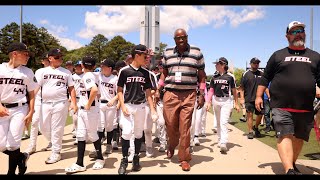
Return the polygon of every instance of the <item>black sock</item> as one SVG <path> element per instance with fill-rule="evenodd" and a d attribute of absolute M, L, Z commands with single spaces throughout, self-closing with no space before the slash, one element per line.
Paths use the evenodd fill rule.
<path fill-rule="evenodd" d="M 102 132 L 98 131 L 98 135 L 100 142 L 101 140 L 105 135 L 104 134 L 104 132 Z"/>
<path fill-rule="evenodd" d="M 98 140 L 94 142 L 93 142 L 95 149 L 97 153 L 97 159 L 99 159 L 103 160 L 103 158 L 101 150 L 101 142 L 102 141 Z"/>
<path fill-rule="evenodd" d="M 115 129 L 113 129 L 113 139 L 112 137 L 113 141 L 114 141 L 118 142 L 117 137 L 118 139 L 118 132 L 119 132 L 117 128 Z"/>
<path fill-rule="evenodd" d="M 127 157 L 128 156 L 128 152 L 130 145 L 130 141 L 129 140 L 125 140 L 122 138 L 121 137 L 122 147 L 122 153 L 123 157 Z"/>
<path fill-rule="evenodd" d="M 80 166 L 84 167 L 83 161 L 84 157 L 86 144 L 85 141 L 78 141 L 77 148 L 78 148 L 77 153 L 77 160 L 76 164 Z"/>
<path fill-rule="evenodd" d="M 7 152 L 5 153 L 9 155 L 9 168 L 7 174 L 10 175 L 15 175 L 16 167 L 17 169 L 18 161 L 19 161 L 21 152 L 20 153 L 20 148 L 16 149 L 18 150 L 10 151 L 6 150 Z"/>
<path fill-rule="evenodd" d="M 141 141 L 141 142 L 145 142 L 145 132 L 143 130 L 143 134 L 141 138 L 140 137 Z"/>
<path fill-rule="evenodd" d="M 135 146 L 135 155 L 139 155 L 141 146 L 142 138 L 139 139 L 135 138 L 134 142 Z"/>
<path fill-rule="evenodd" d="M 113 130 L 109 132 L 107 132 L 107 144 L 111 144 L 111 141 L 113 136 L 113 132 L 115 130 Z"/>

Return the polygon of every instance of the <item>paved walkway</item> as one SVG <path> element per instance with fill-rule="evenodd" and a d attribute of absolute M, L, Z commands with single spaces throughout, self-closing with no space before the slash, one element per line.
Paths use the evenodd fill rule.
<path fill-rule="evenodd" d="M 249 140 L 243 132 L 229 124 L 229 143 L 227 146 L 229 150 L 226 154 L 221 154 L 217 145 L 217 136 L 211 132 L 213 115 L 208 112 L 207 131 L 207 138 L 200 138 L 201 145 L 194 147 L 194 151 L 191 163 L 191 170 L 187 172 L 182 171 L 178 163 L 177 150 L 171 160 L 166 158 L 166 154 L 155 151 L 155 158 L 146 158 L 143 152 L 140 159 L 143 169 L 139 172 L 130 172 L 131 166 L 130 162 L 127 171 L 130 174 L 283 174 L 284 170 L 280 162 L 277 151 L 270 147 L 255 139 Z M 65 127 L 65 134 L 63 140 L 62 160 L 54 164 L 46 165 L 45 161 L 51 152 L 39 152 L 43 148 L 48 144 L 43 136 L 39 136 L 38 141 L 37 152 L 31 156 L 28 162 L 28 168 L 26 174 L 65 174 L 64 169 L 76 161 L 77 151 L 77 146 L 73 145 L 74 140 L 71 135 L 72 125 Z M 92 167 L 94 163 L 88 156 L 89 150 L 93 150 L 93 144 L 87 144 L 84 162 L 88 170 L 77 174 L 116 174 L 120 163 L 121 156 L 121 149 L 108 156 L 104 155 L 106 163 L 102 170 L 93 170 Z M 299 160 L 297 162 L 297 167 L 303 174 L 320 174 L 320 160 Z M 4 154 L 0 152 L 0 174 L 6 174 L 8 162 L 8 157 Z M 25 150 L 28 147 L 29 139 L 22 142 L 21 150 Z M 155 144 L 157 150 L 160 144 Z M 103 146 L 103 151 L 105 150 L 105 146 Z"/>

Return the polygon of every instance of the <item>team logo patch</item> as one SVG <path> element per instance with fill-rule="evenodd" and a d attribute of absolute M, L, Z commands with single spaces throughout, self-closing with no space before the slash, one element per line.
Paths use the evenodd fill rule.
<path fill-rule="evenodd" d="M 36 77 L 33 78 L 34 82 L 38 83 L 37 82 L 37 81 Z"/>
<path fill-rule="evenodd" d="M 90 83 L 91 81 L 91 79 L 87 79 L 86 82 L 86 83 Z"/>

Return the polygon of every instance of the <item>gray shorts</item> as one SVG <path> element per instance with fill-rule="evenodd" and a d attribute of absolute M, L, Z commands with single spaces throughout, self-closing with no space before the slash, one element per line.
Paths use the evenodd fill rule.
<path fill-rule="evenodd" d="M 276 108 L 272 108 L 272 117 L 277 138 L 287 135 L 291 134 L 295 136 L 297 138 L 302 139 L 308 142 L 311 129 L 313 128 L 313 124 L 314 118 L 313 112 L 298 113 L 290 112 Z"/>
<path fill-rule="evenodd" d="M 255 115 L 262 115 L 262 112 L 257 110 L 255 107 L 255 102 L 247 102 L 246 101 L 245 106 L 247 112 L 255 113 Z"/>

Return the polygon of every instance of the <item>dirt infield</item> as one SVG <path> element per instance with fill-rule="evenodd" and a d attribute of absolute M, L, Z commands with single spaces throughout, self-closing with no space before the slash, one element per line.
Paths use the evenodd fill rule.
<path fill-rule="evenodd" d="M 142 170 L 138 172 L 131 172 L 131 162 L 126 170 L 130 174 L 284 174 L 284 170 L 281 164 L 277 151 L 270 147 L 255 139 L 249 140 L 243 132 L 229 124 L 229 142 L 227 146 L 229 150 L 226 154 L 221 154 L 217 145 L 217 135 L 212 133 L 212 114 L 208 113 L 207 127 L 206 131 L 207 133 L 205 138 L 200 138 L 201 146 L 194 146 L 194 151 L 191 162 L 191 170 L 187 172 L 182 171 L 178 161 L 177 150 L 171 160 L 166 158 L 166 154 L 158 152 L 159 144 L 154 144 L 155 150 L 155 158 L 146 158 L 144 151 L 141 155 L 140 161 L 142 166 Z M 65 134 L 63 140 L 63 148 L 61 153 L 62 157 L 61 161 L 54 164 L 45 164 L 45 160 L 50 156 L 50 151 L 42 152 L 39 150 L 46 147 L 48 143 L 41 134 L 38 138 L 37 152 L 29 157 L 28 168 L 26 174 L 65 174 L 64 169 L 76 161 L 77 151 L 77 146 L 73 144 L 74 140 L 71 133 L 73 125 L 65 126 Z M 84 163 L 87 168 L 86 172 L 76 173 L 79 174 L 117 174 L 118 169 L 122 155 L 121 154 L 121 148 L 108 156 L 104 155 L 106 164 L 102 170 L 92 170 L 94 160 L 88 157 L 89 151 L 93 149 L 93 144 L 87 144 L 85 154 Z M 320 160 L 297 160 L 297 167 L 303 174 L 320 174 Z M 8 156 L 0 152 L 1 165 L 0 166 L 0 174 L 6 174 L 8 166 Z M 28 147 L 29 140 L 23 140 L 21 148 L 23 152 Z M 105 145 L 101 150 L 105 151 Z"/>

